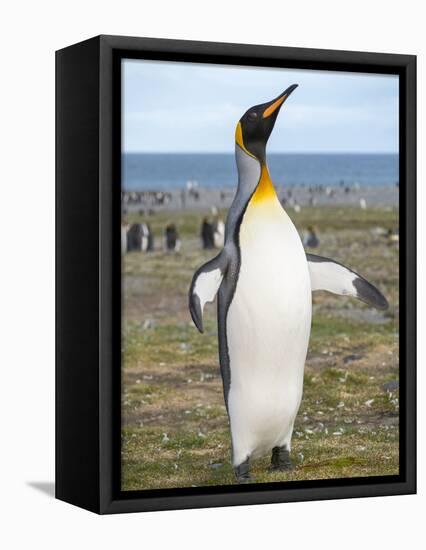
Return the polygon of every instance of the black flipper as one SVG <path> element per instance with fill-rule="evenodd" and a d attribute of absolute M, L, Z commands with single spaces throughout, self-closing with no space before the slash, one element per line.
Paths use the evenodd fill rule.
<path fill-rule="evenodd" d="M 345 266 L 331 259 L 307 253 L 307 257 L 311 280 L 312 291 L 319 290 L 325 290 L 340 295 L 352 296 L 377 309 L 385 311 L 388 307 L 388 303 L 386 299 L 378 289 L 358 274 Z"/>
<path fill-rule="evenodd" d="M 221 284 L 227 268 L 228 263 L 225 248 L 221 253 L 211 260 L 200 267 L 195 273 L 193 277 L 189 292 L 189 308 L 193 322 L 201 333 L 203 332 L 203 311 L 204 307 L 207 302 L 213 302 Z"/>

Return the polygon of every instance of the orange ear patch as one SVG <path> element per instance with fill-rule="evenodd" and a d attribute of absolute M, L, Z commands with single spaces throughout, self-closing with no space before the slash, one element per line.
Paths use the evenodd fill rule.
<path fill-rule="evenodd" d="M 242 150 L 244 150 L 247 154 L 253 158 L 256 158 L 253 154 L 248 151 L 244 144 L 243 139 L 242 131 L 241 122 L 238 122 L 236 129 L 235 138 L 236 143 L 239 145 Z"/>
<path fill-rule="evenodd" d="M 235 139 L 236 143 L 244 150 L 245 150 L 245 147 L 243 141 L 242 131 L 241 122 L 238 122 L 237 127 L 236 125 Z"/>
<path fill-rule="evenodd" d="M 282 104 L 287 96 L 287 93 L 279 98 L 271 105 L 265 110 L 263 114 L 263 118 L 266 118 L 273 114 L 276 109 Z"/>

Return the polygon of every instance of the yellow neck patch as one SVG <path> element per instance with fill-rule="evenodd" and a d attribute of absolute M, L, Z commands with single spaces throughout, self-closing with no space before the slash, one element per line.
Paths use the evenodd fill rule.
<path fill-rule="evenodd" d="M 258 185 L 256 190 L 251 199 L 251 204 L 257 204 L 265 202 L 265 201 L 278 200 L 276 193 L 275 188 L 272 182 L 266 165 L 263 163 L 261 171 L 261 177 Z"/>

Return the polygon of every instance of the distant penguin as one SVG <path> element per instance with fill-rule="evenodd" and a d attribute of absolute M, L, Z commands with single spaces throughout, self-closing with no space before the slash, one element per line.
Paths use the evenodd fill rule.
<path fill-rule="evenodd" d="M 131 225 L 127 233 L 127 249 L 129 252 L 136 251 L 142 251 L 142 245 L 143 233 L 142 224 L 135 224 L 137 223 Z"/>
<path fill-rule="evenodd" d="M 203 249 L 210 249 L 214 248 L 214 232 L 212 224 L 209 221 L 207 217 L 205 217 L 202 222 L 200 236 L 201 236 L 202 246 Z"/>
<path fill-rule="evenodd" d="M 396 244 L 400 243 L 399 242 L 399 234 L 397 230 L 395 231 L 394 231 L 391 229 L 389 229 L 386 235 L 388 242 L 389 245 Z"/>
<path fill-rule="evenodd" d="M 123 255 L 127 252 L 127 241 L 128 237 L 127 236 L 129 228 L 129 224 L 122 222 L 121 225 L 121 251 Z"/>
<path fill-rule="evenodd" d="M 180 251 L 180 241 L 178 232 L 175 224 L 167 224 L 165 231 L 165 244 L 166 250 L 171 251 Z"/>
<path fill-rule="evenodd" d="M 219 213 L 217 208 L 214 205 L 211 210 L 213 217 L 212 227 L 213 233 L 213 244 L 215 248 L 222 248 L 224 243 L 224 239 L 225 227 L 224 223 L 220 217 L 219 218 Z"/>
<path fill-rule="evenodd" d="M 141 225 L 141 251 L 145 252 L 148 250 L 149 232 L 148 224 L 144 223 L 142 224 Z"/>
<path fill-rule="evenodd" d="M 225 225 L 221 218 L 218 215 L 213 222 L 214 242 L 214 247 L 219 249 L 223 247 L 224 243 L 225 229 Z"/>
<path fill-rule="evenodd" d="M 308 226 L 306 235 L 305 235 L 303 243 L 306 248 L 317 248 L 319 245 L 319 239 L 313 227 L 312 226 Z"/>
<path fill-rule="evenodd" d="M 244 483 L 250 479 L 249 467 L 252 459 L 271 453 L 271 467 L 274 471 L 291 469 L 290 452 L 293 427 L 302 397 L 304 365 L 310 336 L 312 291 L 322 289 L 338 294 L 354 296 L 378 308 L 385 309 L 388 303 L 377 289 L 353 271 L 330 259 L 305 254 L 298 232 L 278 200 L 266 163 L 266 144 L 274 126 L 279 110 L 297 85 L 292 85 L 274 100 L 250 108 L 238 122 L 236 130 L 236 157 L 238 172 L 238 188 L 226 222 L 225 246 L 219 254 L 196 271 L 189 292 L 189 305 L 192 318 L 199 331 L 203 333 L 203 310 L 206 303 L 213 301 L 218 293 L 218 326 L 220 365 L 232 440 L 232 460 L 237 480 Z"/>
<path fill-rule="evenodd" d="M 146 225 L 148 233 L 147 242 L 147 251 L 149 252 L 154 250 L 154 236 L 153 232 L 149 223 L 146 224 Z"/>

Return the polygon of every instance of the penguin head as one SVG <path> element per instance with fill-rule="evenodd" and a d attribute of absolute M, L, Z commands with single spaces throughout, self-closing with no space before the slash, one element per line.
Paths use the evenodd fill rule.
<path fill-rule="evenodd" d="M 254 106 L 247 110 L 238 122 L 236 130 L 236 143 L 249 154 L 258 159 L 261 163 L 265 163 L 266 145 L 274 126 L 279 112 L 282 106 L 291 93 L 297 88 L 298 84 L 293 84 L 276 98 L 269 102 Z"/>

